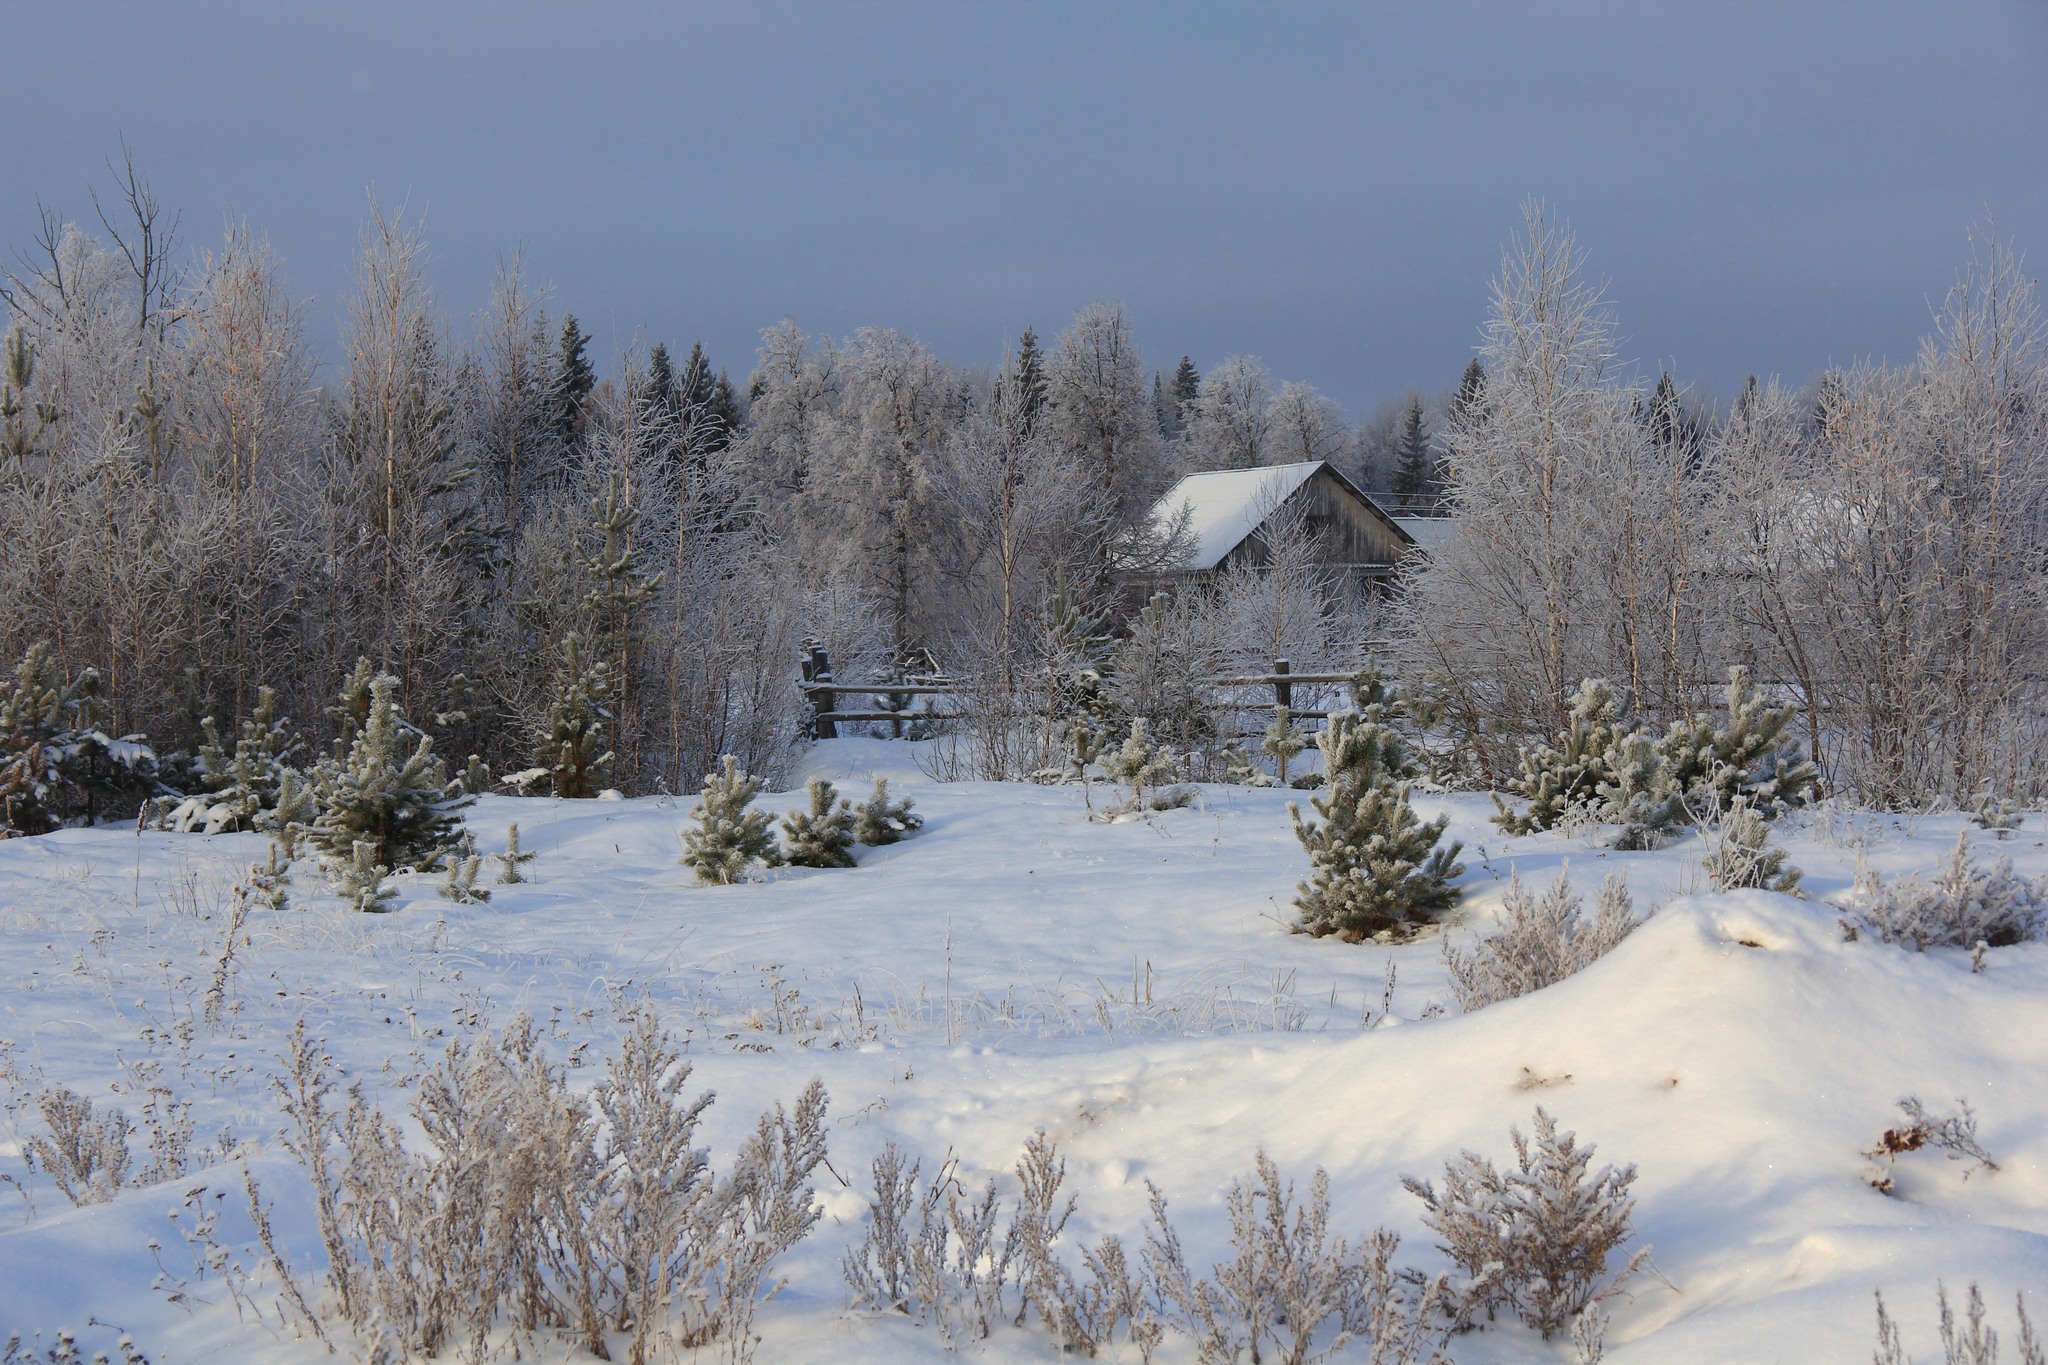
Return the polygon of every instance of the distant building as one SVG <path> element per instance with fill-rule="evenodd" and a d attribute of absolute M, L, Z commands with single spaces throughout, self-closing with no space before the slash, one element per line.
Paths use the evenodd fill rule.
<path fill-rule="evenodd" d="M 1155 525 L 1170 525 L 1186 508 L 1193 546 L 1178 569 L 1126 575 L 1126 585 L 1135 592 L 1210 579 L 1234 568 L 1263 566 L 1270 557 L 1264 529 L 1283 510 L 1301 514 L 1303 528 L 1320 546 L 1322 564 L 1337 574 L 1349 592 L 1361 596 L 1382 591 L 1404 557 L 1418 547 L 1418 537 L 1326 461 L 1188 474 L 1159 499 L 1151 513 Z"/>

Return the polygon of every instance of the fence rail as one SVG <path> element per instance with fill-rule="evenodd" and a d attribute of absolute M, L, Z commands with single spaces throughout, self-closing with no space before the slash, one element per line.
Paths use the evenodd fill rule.
<path fill-rule="evenodd" d="M 801 688 L 811 706 L 811 733 L 818 739 L 836 738 L 841 723 L 930 721 L 957 718 L 959 711 L 860 710 L 842 709 L 837 703 L 842 696 L 857 694 L 896 697 L 958 697 L 964 689 L 958 680 L 940 677 L 921 681 L 844 683 L 833 680 L 829 656 L 823 647 L 809 647 L 801 658 Z M 1327 720 L 1330 710 L 1293 708 L 1295 686 L 1327 686 L 1351 682 L 1365 666 L 1346 672 L 1295 673 L 1286 658 L 1276 658 L 1269 673 L 1206 679 L 1204 685 L 1216 688 L 1271 688 L 1271 700 L 1247 704 L 1266 709 L 1287 708 L 1293 720 Z M 1385 642 L 1364 642 L 1369 650 Z"/>

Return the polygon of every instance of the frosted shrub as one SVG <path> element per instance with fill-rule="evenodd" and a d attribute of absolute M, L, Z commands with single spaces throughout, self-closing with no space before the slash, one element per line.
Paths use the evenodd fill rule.
<path fill-rule="evenodd" d="M 642 1365 L 660 1351 L 722 1343 L 729 1359 L 748 1360 L 755 1344 L 751 1324 L 777 1259 L 811 1232 L 820 1213 L 808 1179 L 824 1157 L 825 1092 L 813 1081 L 791 1114 L 779 1107 L 763 1115 L 728 1171 L 717 1171 L 694 1138 L 711 1095 L 685 1098 L 690 1069 L 667 1034 L 645 1014 L 637 1017 L 589 1101 L 569 1092 L 565 1068 L 545 1058 L 531 1023 L 522 1015 L 500 1035 L 452 1041 L 438 1064 L 415 1078 L 411 1116 L 426 1144 L 415 1150 L 397 1124 L 352 1088 L 340 1103 L 330 1060 L 301 1025 L 294 1031 L 279 1088 L 288 1122 L 286 1143 L 312 1181 L 329 1293 L 316 1302 L 286 1288 L 282 1304 L 311 1304 L 312 1326 L 345 1324 L 389 1354 L 430 1356 L 449 1348 L 483 1360 L 492 1334 L 509 1329 L 522 1356 L 537 1354 L 536 1332 L 555 1333 L 604 1358 L 609 1333 L 625 1334 L 630 1361 Z"/>
<path fill-rule="evenodd" d="M 1442 1238 L 1441 1249 L 1465 1271 L 1465 1311 L 1510 1309 L 1547 1340 L 1573 1327 L 1575 1319 L 1612 1295 L 1648 1261 L 1648 1248 L 1637 1249 L 1616 1273 L 1608 1274 L 1609 1261 L 1632 1237 L 1634 1167 L 1604 1167 L 1588 1175 L 1595 1148 L 1578 1146 L 1574 1133 L 1559 1133 L 1554 1120 L 1540 1106 L 1535 1112 L 1533 1141 L 1512 1129 L 1516 1168 L 1500 1172 L 1489 1160 L 1467 1150 L 1446 1164 L 1441 1193 L 1433 1184 L 1404 1176 L 1403 1185 L 1427 1206 L 1423 1222 Z"/>
<path fill-rule="evenodd" d="M 1979 865 L 1970 853 L 1965 832 L 1932 878 L 1912 873 L 1884 883 L 1867 866 L 1859 870 L 1853 890 L 1855 920 L 1889 944 L 1909 945 L 1918 950 L 1935 947 L 2007 946 L 2041 937 L 2048 920 L 2048 877 L 2024 878 L 2014 872 L 2010 858 L 2002 855 L 1988 868 Z"/>
<path fill-rule="evenodd" d="M 872 847 L 884 846 L 898 842 L 907 834 L 922 827 L 924 818 L 913 811 L 914 803 L 910 797 L 895 799 L 890 797 L 885 779 L 877 778 L 870 797 L 855 807 L 855 837 L 859 843 Z"/>
<path fill-rule="evenodd" d="M 1364 713 L 1338 712 L 1318 736 L 1329 785 L 1311 802 L 1322 823 L 1304 821 L 1297 803 L 1288 805 L 1296 834 L 1311 860 L 1311 878 L 1298 885 L 1295 904 L 1300 913 L 1299 930 L 1318 937 L 1332 934 L 1353 943 L 1378 934 L 1407 934 L 1456 902 L 1459 892 L 1449 884 L 1463 870 L 1457 859 L 1461 844 L 1440 845 L 1448 821 L 1421 822 L 1409 804 L 1407 783 L 1397 777 L 1409 771 L 1405 748 L 1374 706 Z"/>
<path fill-rule="evenodd" d="M 808 811 L 793 811 L 783 816 L 784 858 L 792 866 L 816 868 L 849 868 L 856 865 L 854 854 L 856 815 L 850 803 L 838 797 L 830 782 L 820 778 L 813 778 L 807 783 Z"/>
<path fill-rule="evenodd" d="M 114 1198 L 127 1180 L 131 1161 L 129 1139 L 133 1126 L 119 1109 L 98 1112 L 90 1100 L 60 1085 L 45 1087 L 36 1097 L 36 1106 L 49 1132 L 30 1138 L 26 1144 L 26 1155 L 49 1174 L 61 1193 L 75 1206 L 106 1202 Z"/>
<path fill-rule="evenodd" d="M 721 772 L 707 775 L 700 801 L 691 811 L 696 826 L 683 833 L 684 854 L 681 861 L 695 870 L 701 882 L 730 885 L 739 882 L 757 861 L 773 865 L 781 859 L 768 814 L 751 807 L 762 783 L 738 768 L 735 758 L 726 755 Z"/>
<path fill-rule="evenodd" d="M 1717 887 L 1722 890 L 1761 889 L 1791 895 L 1802 895 L 1798 888 L 1803 875 L 1798 868 L 1789 866 L 1786 851 L 1769 843 L 1769 827 L 1760 813 L 1739 796 L 1728 814 L 1711 833 L 1714 846 L 1701 865 Z"/>
<path fill-rule="evenodd" d="M 1897 1103 L 1905 1122 L 1887 1129 L 1864 1155 L 1874 1160 L 1883 1160 L 1888 1168 L 1899 1155 L 1927 1148 L 1941 1151 L 1952 1161 L 1972 1163 L 1964 1178 L 1981 1170 L 1995 1172 L 2000 1168 L 1978 1139 L 1976 1114 L 1966 1100 L 1958 1100 L 1958 1112 L 1945 1116 L 1930 1114 L 1918 1098 L 1909 1096 Z M 1888 1174 L 1881 1174 L 1869 1183 L 1888 1193 L 1892 1184 Z"/>
<path fill-rule="evenodd" d="M 1469 1012 L 1539 990 L 1573 975 L 1613 949 L 1639 924 L 1625 882 L 1612 873 L 1601 882 L 1593 916 L 1582 915 L 1583 898 L 1571 888 L 1566 872 L 1561 871 L 1555 883 L 1539 899 L 1516 875 L 1511 877 L 1498 927 L 1463 951 L 1444 944 L 1444 956 L 1460 1009 Z"/>
<path fill-rule="evenodd" d="M 1937 1302 L 1944 1365 L 1999 1365 L 2001 1358 L 1998 1335 L 1988 1324 L 1986 1308 L 1979 1288 L 1973 1281 L 1968 1289 L 1963 1321 L 1959 1326 L 1943 1285 L 1937 1284 Z M 1881 1292 L 1876 1294 L 1877 1348 L 1874 1358 L 1875 1365 L 1913 1365 L 1912 1358 L 1904 1352 L 1896 1323 L 1889 1317 Z M 2016 1294 L 2017 1337 L 2016 1342 L 2016 1365 L 2048 1365 L 2048 1355 L 2027 1314 L 2023 1294 Z"/>

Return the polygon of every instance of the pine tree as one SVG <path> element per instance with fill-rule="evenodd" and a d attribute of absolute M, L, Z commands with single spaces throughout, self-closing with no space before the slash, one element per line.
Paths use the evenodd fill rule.
<path fill-rule="evenodd" d="M 904 835 L 923 827 L 923 817 L 914 812 L 911 798 L 891 800 L 885 780 L 878 777 L 870 797 L 856 807 L 855 838 L 861 843 L 874 848 L 899 842 Z"/>
<path fill-rule="evenodd" d="M 537 858 L 537 852 L 521 848 L 518 824 L 513 823 L 508 826 L 506 853 L 494 855 L 501 865 L 497 880 L 498 885 L 524 884 L 528 879 L 521 870 Z"/>
<path fill-rule="evenodd" d="M 1121 809 L 1133 811 L 1146 808 L 1165 809 L 1186 803 L 1176 792 L 1155 792 L 1181 763 L 1182 757 L 1171 745 L 1154 743 L 1144 717 L 1135 717 L 1131 723 L 1131 730 L 1121 746 L 1102 760 L 1104 768 L 1112 779 L 1125 784 L 1129 796 Z"/>
<path fill-rule="evenodd" d="M 442 898 L 461 904 L 487 903 L 491 895 L 489 888 L 476 885 L 483 857 L 476 850 L 474 837 L 466 832 L 448 856 L 446 874 L 437 892 Z"/>
<path fill-rule="evenodd" d="M 1607 760 L 1608 777 L 1597 785 L 1602 820 L 1624 827 L 1613 846 L 1623 851 L 1646 851 L 1662 845 L 1667 829 L 1684 821 L 1685 810 L 1681 791 L 1676 786 L 1665 750 L 1648 732 L 1636 731 L 1621 737 Z"/>
<path fill-rule="evenodd" d="M 369 715 L 342 757 L 322 760 L 314 773 L 314 789 L 319 811 L 308 837 L 331 865 L 356 857 L 358 848 L 367 846 L 370 863 L 389 869 L 405 867 L 432 871 L 455 839 L 461 823 L 459 811 L 473 802 L 447 774 L 443 762 L 434 756 L 432 740 L 423 733 L 406 753 L 406 724 L 394 700 L 400 680 L 381 672 L 371 680 Z"/>
<path fill-rule="evenodd" d="M 1726 724 L 1675 722 L 1664 742 L 1675 786 L 1696 813 L 1729 811 L 1738 799 L 1765 818 L 1811 800 L 1819 776 L 1814 765 L 1805 758 L 1796 734 L 1797 706 L 1772 706 L 1760 695 L 1745 667 L 1733 666 L 1724 693 Z"/>
<path fill-rule="evenodd" d="M 552 702 L 544 730 L 540 733 L 534 755 L 537 772 L 544 775 L 555 798 L 584 799 L 595 797 L 604 786 L 615 755 L 605 747 L 605 727 L 612 717 L 608 708 L 612 689 L 611 667 L 604 661 L 586 658 L 579 635 L 571 631 L 559 645 Z"/>
<path fill-rule="evenodd" d="M 1291 761 L 1305 749 L 1307 741 L 1302 732 L 1293 725 L 1289 707 L 1276 706 L 1274 719 L 1265 732 L 1262 741 L 1262 750 L 1275 759 L 1278 785 L 1288 786 L 1288 768 Z"/>
<path fill-rule="evenodd" d="M 1702 862 L 1703 869 L 1722 890 L 1760 889 L 1798 896 L 1802 874 L 1798 868 L 1789 866 L 1787 850 L 1769 844 L 1769 827 L 1762 815 L 1738 797 L 1720 827 L 1718 847 Z"/>
<path fill-rule="evenodd" d="M 118 803 L 138 796 L 155 772 L 155 755 L 137 735 L 111 740 L 94 725 L 93 709 L 101 684 L 97 671 L 87 667 L 73 679 L 65 680 L 45 644 L 31 645 L 9 681 L 0 682 L 0 838 L 46 833 L 75 817 L 90 823 Z"/>
<path fill-rule="evenodd" d="M 815 868 L 848 868 L 856 865 L 854 854 L 856 816 L 851 803 L 838 797 L 830 782 L 821 778 L 812 778 L 807 784 L 809 811 L 791 811 L 782 818 L 785 846 L 785 861 L 792 866 Z"/>
<path fill-rule="evenodd" d="M 606 493 L 591 500 L 593 526 L 599 540 L 597 549 L 580 555 L 590 586 L 583 598 L 584 613 L 595 623 L 597 639 L 613 658 L 622 662 L 634 618 L 646 606 L 663 579 L 663 574 L 642 575 L 633 541 L 637 512 L 623 496 L 621 482 L 615 475 L 607 481 Z"/>
<path fill-rule="evenodd" d="M 340 758 L 361 732 L 369 717 L 372 705 L 372 682 L 378 672 L 367 657 L 359 656 L 354 668 L 344 682 L 336 703 L 326 708 L 325 714 L 336 723 L 338 733 L 333 752 L 335 757 Z"/>
<path fill-rule="evenodd" d="M 251 831 L 259 828 L 260 817 L 276 808 L 278 787 L 291 763 L 304 749 L 301 738 L 291 733 L 291 722 L 276 715 L 276 693 L 267 686 L 259 688 L 257 706 L 243 723 L 233 750 L 230 754 L 212 716 L 201 721 L 204 740 L 200 747 L 200 792 L 175 804 L 163 818 L 164 827 L 181 832 L 200 830 L 208 834 Z"/>
<path fill-rule="evenodd" d="M 391 871 L 390 866 L 377 860 L 373 843 L 365 840 L 354 842 L 346 856 L 338 857 L 331 864 L 336 890 L 347 899 L 353 909 L 366 913 L 383 913 L 391 910 L 397 893 L 385 881 Z"/>
<path fill-rule="evenodd" d="M 1297 803 L 1288 804 L 1296 835 L 1310 856 L 1311 877 L 1296 888 L 1300 931 L 1319 937 L 1333 934 L 1354 943 L 1379 934 L 1401 935 L 1428 921 L 1457 901 L 1459 892 L 1448 883 L 1464 870 L 1457 861 L 1461 843 L 1440 844 L 1449 818 L 1422 823 L 1410 807 L 1408 784 L 1394 777 L 1404 761 L 1402 742 L 1374 707 L 1365 714 L 1345 710 L 1332 715 L 1317 741 L 1325 762 L 1326 788 L 1311 801 L 1322 823 L 1304 821 Z"/>
<path fill-rule="evenodd" d="M 588 397 L 595 385 L 595 373 L 586 355 L 590 337 L 581 331 L 575 315 L 565 315 L 555 360 L 551 395 L 557 440 L 566 448 L 578 445 L 584 432 Z"/>
<path fill-rule="evenodd" d="M 1599 804 L 1601 784 L 1614 781 L 1609 758 L 1622 734 L 1619 703 L 1611 684 L 1603 679 L 1586 679 L 1575 696 L 1565 731 L 1554 744 L 1522 749 L 1520 756 L 1521 773 L 1509 782 L 1510 790 L 1528 799 L 1526 808 L 1517 814 L 1495 796 L 1498 811 L 1493 822 L 1510 834 L 1521 835 L 1553 828 L 1573 806 Z"/>
<path fill-rule="evenodd" d="M 699 803 L 692 810 L 695 827 L 683 832 L 684 864 L 693 868 L 703 882 L 726 885 L 738 883 L 755 862 L 765 862 L 773 867 L 780 859 L 769 815 L 751 807 L 762 783 L 738 768 L 736 760 L 729 755 L 723 757 L 722 772 L 707 775 Z"/>
<path fill-rule="evenodd" d="M 1431 449 L 1420 398 L 1412 396 L 1397 445 L 1397 464 L 1394 481 L 1394 490 L 1404 511 L 1416 512 L 1432 505 L 1437 484 L 1434 455 Z"/>

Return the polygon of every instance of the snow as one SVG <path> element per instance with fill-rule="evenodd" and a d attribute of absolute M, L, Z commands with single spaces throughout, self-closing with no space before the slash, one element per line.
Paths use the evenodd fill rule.
<path fill-rule="evenodd" d="M 1448 814 L 1468 868 L 1454 941 L 1485 929 L 1512 870 L 1541 886 L 1563 868 L 1587 892 L 1609 871 L 1623 872 L 1648 922 L 1611 954 L 1557 987 L 1459 1016 L 1434 936 L 1391 950 L 1286 934 L 1292 886 L 1307 870 L 1278 791 L 1206 786 L 1196 807 L 1113 824 L 1089 822 L 1077 788 L 924 782 L 911 743 L 852 739 L 817 745 L 804 765 L 858 793 L 877 774 L 916 799 L 926 828 L 847 871 L 779 871 L 733 888 L 698 887 L 676 860 L 688 802 L 484 798 L 464 814 L 486 852 L 518 821 L 534 879 L 472 907 L 437 899 L 432 877 L 404 878 L 396 914 L 350 914 L 301 863 L 290 911 L 256 913 L 230 977 L 228 1022 L 208 1030 L 200 1001 L 216 969 L 233 879 L 265 853 L 263 839 L 100 828 L 0 844 L 0 1172 L 28 1184 L 35 1207 L 0 1185 L 0 1335 L 73 1326 L 91 1350 L 112 1342 L 86 1320 L 120 1324 L 156 1361 L 322 1361 L 321 1345 L 243 1317 L 213 1275 L 199 1280 L 169 1215 L 197 1187 L 224 1191 L 222 1229 L 236 1235 L 239 1164 L 203 1156 L 190 1176 L 78 1210 L 20 1163 L 38 1077 L 141 1115 L 134 1068 L 150 1062 L 193 1109 L 200 1146 L 231 1128 L 302 1268 L 318 1248 L 305 1182 L 279 1146 L 268 1083 L 283 1036 L 300 1016 L 371 1095 L 402 1106 L 401 1075 L 465 1025 L 530 1012 L 562 1053 L 586 1043 L 585 1086 L 633 1000 L 656 1005 L 717 1097 L 702 1135 L 723 1163 L 759 1112 L 821 1076 L 831 1097 L 832 1174 L 819 1173 L 824 1222 L 783 1264 L 790 1286 L 761 1313 L 761 1361 L 942 1359 L 931 1328 L 847 1315 L 837 1259 L 859 1236 L 866 1163 L 889 1140 L 934 1159 L 950 1145 L 969 1181 L 1009 1172 L 1029 1131 L 1044 1126 L 1067 1156 L 1076 1240 L 1140 1229 L 1150 1180 L 1166 1191 L 1191 1258 L 1205 1266 L 1224 1250 L 1223 1191 L 1264 1149 L 1295 1179 L 1328 1168 L 1341 1232 L 1394 1227 L 1409 1263 L 1443 1267 L 1400 1176 L 1434 1177 L 1461 1147 L 1502 1159 L 1539 1102 L 1609 1161 L 1638 1165 L 1636 1225 L 1660 1272 L 1614 1305 L 1607 1360 L 1622 1365 L 1866 1359 L 1880 1287 L 1914 1354 L 1935 1359 L 1933 1285 L 1979 1281 L 2009 1335 L 2012 1291 L 2048 1287 L 2048 945 L 1994 949 L 1976 974 L 1966 953 L 1845 941 L 1834 908 L 1863 859 L 1885 876 L 1933 868 L 1968 823 L 1959 815 L 1899 820 L 1828 809 L 1779 829 L 1816 900 L 1705 892 L 1696 836 L 1651 854 L 1605 852 L 1583 835 L 1500 836 L 1486 795 L 1417 796 L 1420 815 Z M 1911 1094 L 1941 1112 L 1967 1097 L 2000 1169 L 1970 1176 L 1932 1151 L 1900 1157 L 1889 1197 L 1868 1186 L 1862 1154 Z M 1568 1361 L 1571 1348 L 1501 1322 L 1452 1343 L 1460 1365 Z M 2009 841 L 1972 834 L 2031 874 L 2048 870 L 2037 814 Z M 1054 1348 L 1039 1330 L 1006 1329 L 970 1357 L 1049 1360 Z M 155 1289 L 160 1260 L 195 1296 L 181 1307 Z M 798 791 L 763 799 L 778 812 L 803 803 Z M 1392 968 L 1392 1018 L 1377 1018 Z"/>
<path fill-rule="evenodd" d="M 1447 517 L 1397 516 L 1392 519 L 1420 548 L 1426 551 L 1435 549 L 1449 538 L 1455 523 L 1454 519 Z"/>
<path fill-rule="evenodd" d="M 1193 545 L 1184 567 L 1192 572 L 1213 569 L 1250 534 L 1273 509 L 1302 486 L 1322 465 L 1314 461 L 1249 469 L 1202 472 L 1184 476 L 1155 504 L 1154 519 L 1169 523 L 1185 505 L 1189 510 Z"/>

